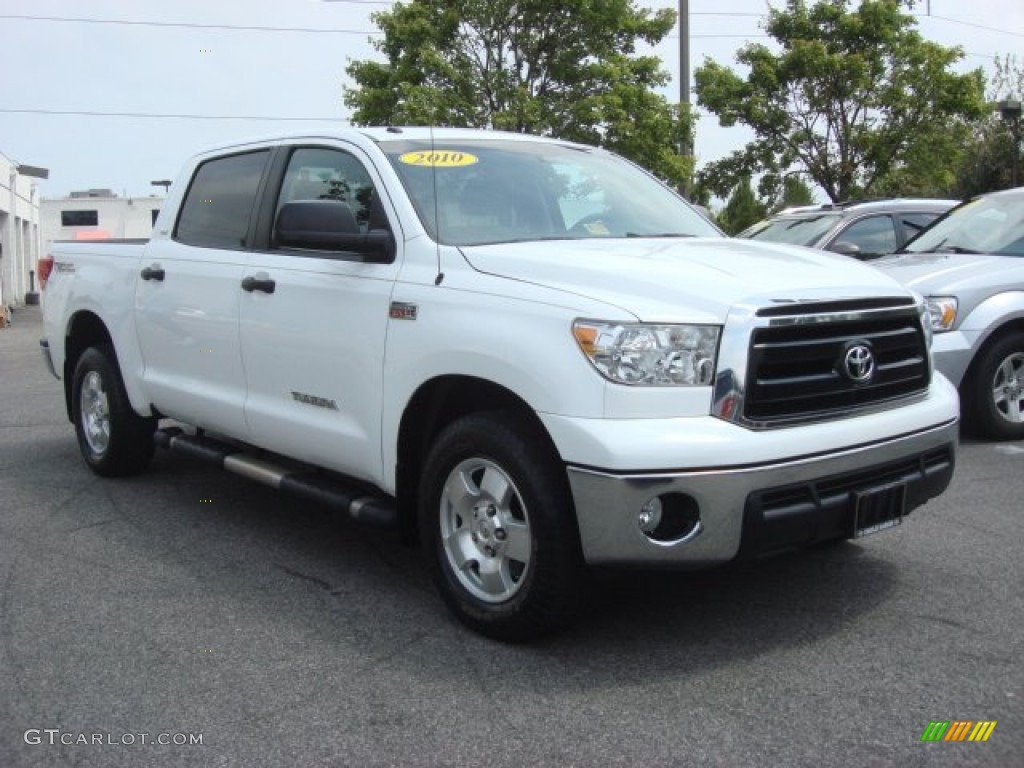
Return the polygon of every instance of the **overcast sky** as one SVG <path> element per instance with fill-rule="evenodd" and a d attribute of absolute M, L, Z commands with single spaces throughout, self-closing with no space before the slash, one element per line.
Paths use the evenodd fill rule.
<path fill-rule="evenodd" d="M 346 119 L 341 97 L 346 62 L 375 55 L 368 41 L 375 29 L 369 14 L 392 4 L 367 0 L 89 0 L 0 0 L 0 152 L 17 162 L 50 168 L 50 179 L 40 186 L 44 197 L 62 196 L 73 190 L 105 187 L 134 197 L 155 192 L 149 181 L 174 177 L 186 157 L 212 145 L 301 126 L 301 120 Z M 960 67 L 991 69 L 995 55 L 1015 53 L 1024 60 L 1024 0 L 922 0 L 918 5 L 922 35 L 946 45 L 960 45 L 968 52 Z M 735 50 L 749 40 L 765 39 L 759 25 L 767 4 L 763 0 L 690 0 L 691 68 L 695 68 L 707 57 L 733 64 Z M 718 158 L 741 146 L 749 136 L 741 129 L 721 129 L 713 117 L 704 117 L 698 125 L 696 144 L 698 164 Z M 668 70 L 678 74 L 678 35 L 674 33 L 656 49 Z M 640 7 L 677 7 L 675 0 L 637 0 Z M 668 94 L 677 99 L 678 86 L 674 81 Z"/>

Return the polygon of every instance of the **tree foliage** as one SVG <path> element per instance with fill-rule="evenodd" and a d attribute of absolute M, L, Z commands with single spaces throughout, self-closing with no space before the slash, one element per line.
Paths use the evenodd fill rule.
<path fill-rule="evenodd" d="M 767 206 L 756 198 L 750 178 L 746 178 L 735 187 L 725 206 L 717 217 L 717 222 L 728 235 L 735 235 L 767 216 Z"/>
<path fill-rule="evenodd" d="M 836 202 L 872 193 L 883 181 L 911 177 L 928 186 L 951 186 L 954 174 L 947 160 L 967 134 L 969 123 L 985 111 L 981 70 L 959 75 L 949 70 L 963 52 L 924 40 L 916 30 L 916 19 L 902 9 L 899 0 L 820 0 L 811 4 L 801 0 L 787 0 L 784 8 L 770 9 L 764 28 L 778 44 L 778 51 L 761 44 L 748 44 L 739 50 L 736 60 L 750 70 L 746 78 L 709 59 L 695 72 L 698 103 L 716 115 L 723 126 L 748 125 L 757 137 L 745 148 L 708 167 L 703 173 L 719 194 L 752 173 L 762 173 L 761 194 L 774 197 L 786 170 L 801 167 Z"/>
<path fill-rule="evenodd" d="M 990 110 L 988 115 L 974 124 L 970 135 L 964 145 L 956 172 L 956 184 L 954 193 L 959 197 L 968 198 L 977 194 L 1010 187 L 1012 183 L 1012 160 L 1015 156 L 1010 127 L 1002 118 L 998 111 L 998 102 L 1007 99 L 1024 100 L 1024 68 L 1015 56 L 1007 55 L 995 61 L 995 72 L 989 83 L 986 93 Z M 1020 175 L 1024 178 L 1024 162 L 1018 157 Z"/>
<path fill-rule="evenodd" d="M 350 61 L 346 71 L 356 85 L 344 89 L 344 99 L 354 124 L 444 125 L 489 128 L 548 135 L 610 148 L 678 185 L 690 175 L 691 160 L 678 154 L 680 146 L 689 145 L 692 119 L 654 90 L 667 84 L 670 78 L 657 57 L 637 54 L 638 43 L 656 45 L 674 27 L 675 12 L 663 9 L 655 12 L 639 9 L 629 0 L 412 0 L 372 14 L 384 37 L 373 44 L 385 60 Z"/>

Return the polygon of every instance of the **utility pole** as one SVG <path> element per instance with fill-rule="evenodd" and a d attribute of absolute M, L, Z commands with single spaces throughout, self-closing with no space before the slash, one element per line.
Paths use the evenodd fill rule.
<path fill-rule="evenodd" d="M 681 113 L 688 113 L 690 104 L 690 67 L 689 0 L 679 0 L 678 18 L 679 28 L 679 70 L 680 105 Z M 689 139 L 685 138 L 682 143 L 680 150 L 683 156 L 692 155 L 692 149 Z M 681 190 L 684 196 L 688 196 L 690 184 L 688 179 Z"/>

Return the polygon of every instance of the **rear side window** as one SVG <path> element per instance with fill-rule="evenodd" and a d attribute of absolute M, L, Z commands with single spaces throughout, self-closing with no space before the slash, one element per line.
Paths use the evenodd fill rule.
<path fill-rule="evenodd" d="M 209 160 L 198 168 L 187 192 L 179 217 L 174 237 L 180 242 L 195 246 L 230 249 L 245 248 L 245 240 L 259 185 L 269 154 L 267 149 Z"/>

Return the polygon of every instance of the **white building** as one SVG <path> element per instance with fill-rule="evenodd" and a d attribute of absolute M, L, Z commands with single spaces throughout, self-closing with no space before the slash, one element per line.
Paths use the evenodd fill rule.
<path fill-rule="evenodd" d="M 144 197 L 119 197 L 110 189 L 91 189 L 78 192 L 72 192 L 70 196 L 61 198 L 44 198 L 41 203 L 41 227 L 44 253 L 54 240 L 89 240 L 113 238 L 149 238 L 164 198 L 156 196 Z"/>
<path fill-rule="evenodd" d="M 0 326 L 7 307 L 16 307 L 24 303 L 27 295 L 37 290 L 33 276 L 40 253 L 40 207 L 37 186 L 38 178 L 46 178 L 46 169 L 20 165 L 0 152 Z"/>

